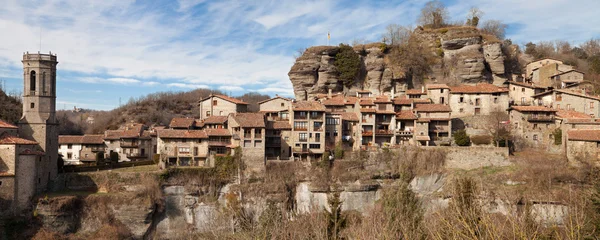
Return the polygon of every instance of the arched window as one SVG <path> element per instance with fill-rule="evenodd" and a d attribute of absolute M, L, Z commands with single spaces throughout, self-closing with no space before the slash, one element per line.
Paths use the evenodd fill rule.
<path fill-rule="evenodd" d="M 45 96 L 46 90 L 46 74 L 44 71 L 42 74 L 42 92 Z"/>
<path fill-rule="evenodd" d="M 30 74 L 30 91 L 35 91 L 36 89 L 36 73 L 35 71 L 31 71 Z"/>

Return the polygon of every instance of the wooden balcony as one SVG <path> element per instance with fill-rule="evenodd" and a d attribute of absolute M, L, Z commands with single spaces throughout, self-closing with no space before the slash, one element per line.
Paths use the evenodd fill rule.
<path fill-rule="evenodd" d="M 120 144 L 121 147 L 124 148 L 137 148 L 139 145 L 137 141 L 132 142 L 126 141 L 121 141 Z"/>
<path fill-rule="evenodd" d="M 129 153 L 125 155 L 128 157 L 126 158 L 147 158 L 148 156 L 148 155 L 144 153 L 145 154 L 137 153 Z"/>
<path fill-rule="evenodd" d="M 413 131 L 411 130 L 396 130 L 396 135 L 401 136 L 411 136 L 413 135 Z"/>
<path fill-rule="evenodd" d="M 373 132 L 371 131 L 363 131 L 362 134 L 362 136 L 373 136 Z"/>
<path fill-rule="evenodd" d="M 555 117 L 553 115 L 547 116 L 539 116 L 531 115 L 527 117 L 527 120 L 530 122 L 551 122 L 555 120 Z"/>
<path fill-rule="evenodd" d="M 389 130 L 377 130 L 376 133 L 376 135 L 380 136 L 384 136 L 393 135 L 394 133 L 393 131 Z"/>
<path fill-rule="evenodd" d="M 208 144 L 210 146 L 219 146 L 224 147 L 231 144 L 229 143 L 231 142 L 225 141 L 209 141 Z"/>

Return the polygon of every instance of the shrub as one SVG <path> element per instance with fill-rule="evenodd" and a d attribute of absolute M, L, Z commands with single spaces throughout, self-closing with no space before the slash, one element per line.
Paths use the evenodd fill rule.
<path fill-rule="evenodd" d="M 444 52 L 443 49 L 439 48 L 438 48 L 436 53 L 438 53 L 436 54 L 440 57 L 443 57 L 444 56 Z"/>
<path fill-rule="evenodd" d="M 487 145 L 491 143 L 492 141 L 492 137 L 487 135 L 478 135 L 470 137 L 471 142 L 476 145 Z"/>
<path fill-rule="evenodd" d="M 470 138 L 467 134 L 465 130 L 459 130 L 455 132 L 454 132 L 453 136 L 455 143 L 459 146 L 468 146 L 470 143 Z"/>
<path fill-rule="evenodd" d="M 335 159 L 343 159 L 344 157 L 344 151 L 341 145 L 342 144 L 338 144 L 338 146 L 337 144 L 334 150 L 334 153 Z"/>
<path fill-rule="evenodd" d="M 556 145 L 561 145 L 562 143 L 562 130 L 559 128 L 558 128 L 553 131 L 554 143 Z"/>
<path fill-rule="evenodd" d="M 338 75 L 339 79 L 347 86 L 353 85 L 359 73 L 361 66 L 360 56 L 357 54 L 351 46 L 344 44 L 340 44 L 340 51 L 336 54 L 334 64 L 338 71 Z"/>

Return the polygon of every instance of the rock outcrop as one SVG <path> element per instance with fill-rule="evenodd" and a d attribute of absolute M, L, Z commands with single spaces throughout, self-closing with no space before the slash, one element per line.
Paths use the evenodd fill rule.
<path fill-rule="evenodd" d="M 382 52 L 383 47 L 382 43 L 376 43 L 354 46 L 355 51 L 361 55 L 362 69 L 353 86 L 345 86 L 338 78 L 338 73 L 334 64 L 339 48 L 335 46 L 320 46 L 308 48 L 303 55 L 298 58 L 288 74 L 293 86 L 296 99 L 302 100 L 311 98 L 319 94 L 323 94 L 331 90 L 335 93 L 341 92 L 352 95 L 358 90 L 368 90 L 375 94 L 390 94 L 392 90 L 400 92 L 408 88 L 419 87 L 423 82 L 456 84 L 485 82 L 500 84 L 506 80 L 505 56 L 502 50 L 502 43 L 481 33 L 478 29 L 471 27 L 452 27 L 439 29 L 415 29 L 415 35 L 423 45 L 429 48 L 436 61 L 431 67 L 431 72 L 422 80 L 412 78 L 410 72 L 398 72 L 393 69 L 403 69 L 399 66 L 394 66 L 389 60 L 389 52 Z"/>

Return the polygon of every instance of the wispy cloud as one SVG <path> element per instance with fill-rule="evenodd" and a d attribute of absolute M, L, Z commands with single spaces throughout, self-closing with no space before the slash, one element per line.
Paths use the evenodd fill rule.
<path fill-rule="evenodd" d="M 195 89 L 202 88 L 209 89 L 211 88 L 207 85 L 192 84 L 180 83 L 169 83 L 171 84 L 167 84 L 167 86 L 171 87 L 184 88 L 191 89 Z"/>

